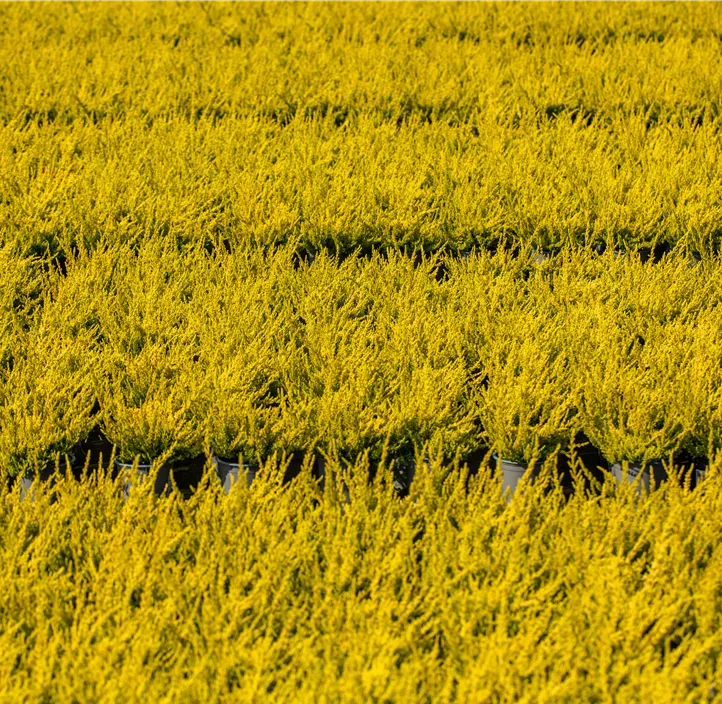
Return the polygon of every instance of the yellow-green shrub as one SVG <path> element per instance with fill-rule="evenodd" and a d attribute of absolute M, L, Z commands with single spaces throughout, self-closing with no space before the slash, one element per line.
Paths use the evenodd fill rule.
<path fill-rule="evenodd" d="M 299 270 L 295 300 L 297 315 L 304 323 L 298 330 L 297 346 L 302 351 L 296 376 L 288 379 L 289 398 L 295 406 L 297 397 L 308 410 L 309 421 L 315 441 L 327 452 L 338 453 L 351 459 L 368 447 L 375 457 L 380 453 L 387 432 L 389 395 L 393 390 L 388 387 L 379 356 L 381 351 L 370 308 L 374 305 L 383 307 L 385 301 L 367 288 L 370 281 L 365 263 L 360 258 L 351 258 L 339 265 L 326 255 L 320 255 L 314 263 Z"/>
<path fill-rule="evenodd" d="M 388 263 L 377 258 L 371 262 L 365 278 L 370 289 L 375 291 L 378 302 L 371 310 L 372 323 L 379 340 L 377 353 L 388 392 L 389 413 L 387 431 L 390 441 L 389 450 L 408 455 L 417 455 L 429 443 L 448 457 L 465 456 L 477 448 L 480 442 L 478 429 L 470 404 L 469 371 L 461 353 L 465 341 L 452 304 L 454 281 L 437 281 L 437 267 L 444 263 L 435 257 L 422 261 L 416 268 L 407 257 L 389 255 Z"/>
<path fill-rule="evenodd" d="M 596 285 L 580 296 L 578 310 L 568 336 L 580 396 L 579 403 L 580 423 L 588 437 L 610 461 L 640 462 L 664 458 L 682 448 L 699 451 L 700 444 L 707 444 L 707 433 L 701 438 L 700 411 L 720 382 L 714 370 L 720 363 L 707 343 L 702 317 L 708 317 L 719 299 L 717 285 L 708 281 L 704 270 L 693 266 L 683 257 L 669 258 L 657 265 L 644 264 L 627 257 L 616 258 L 605 256 L 606 267 Z"/>
<path fill-rule="evenodd" d="M 675 396 L 679 403 L 684 405 L 689 432 L 682 447 L 696 457 L 713 457 L 722 450 L 722 322 L 718 306 L 712 306 L 699 312 L 690 340 L 686 342 L 688 357 L 687 363 L 677 374 Z"/>
<path fill-rule="evenodd" d="M 193 407 L 200 401 L 203 380 L 196 361 L 199 354 L 198 330 L 192 325 L 193 293 L 195 282 L 203 276 L 205 264 L 202 254 L 191 252 L 180 255 L 152 240 L 143 244 L 136 256 L 127 251 L 124 258 L 118 257 L 110 290 L 104 298 L 99 311 L 101 337 L 103 344 L 97 370 L 102 429 L 108 439 L 118 447 L 119 458 L 128 461 L 138 456 L 145 460 L 183 458 L 200 454 L 203 434 Z"/>
<path fill-rule="evenodd" d="M 680 449 L 689 431 L 686 413 L 690 408 L 679 407 L 679 376 L 684 374 L 684 366 L 689 363 L 684 350 L 689 343 L 691 331 L 682 329 L 674 331 L 668 328 L 650 332 L 640 350 L 637 343 L 622 339 L 612 331 L 598 347 L 598 353 L 577 371 L 581 386 L 580 421 L 586 434 L 610 461 L 644 462 L 664 458 Z"/>
<path fill-rule="evenodd" d="M 647 498 L 609 483 L 602 495 L 589 500 L 580 493 L 568 502 L 542 484 L 530 487 L 507 505 L 487 468 L 472 478 L 446 466 L 416 477 L 413 500 L 398 500 L 384 472 L 368 487 L 360 465 L 350 482 L 350 504 L 341 504 L 333 492 L 321 493 L 306 470 L 294 483 L 283 485 L 279 469 L 268 463 L 249 488 L 237 485 L 226 498 L 213 481 L 190 500 L 154 500 L 149 486 L 123 501 L 120 487 L 101 475 L 81 484 L 60 480 L 50 493 L 39 487 L 34 501 L 19 502 L 16 494 L 0 486 L 0 674 L 4 696 L 11 701 L 139 700 L 240 701 L 441 702 L 546 700 L 553 701 L 704 701 L 719 686 L 722 614 L 719 516 L 722 509 L 722 486 L 717 465 L 702 489 L 691 492 L 669 483 Z"/>
<path fill-rule="evenodd" d="M 243 456 L 245 460 L 257 462 L 267 459 L 273 452 L 288 452 L 299 449 L 297 442 L 288 442 L 284 435 L 288 394 L 284 387 L 292 375 L 293 359 L 298 356 L 296 326 L 291 308 L 293 272 L 289 249 L 264 256 L 261 252 L 217 255 L 210 264 L 209 270 L 194 292 L 192 317 L 199 335 L 199 358 L 196 373 L 203 387 L 201 401 L 195 405 L 196 423 L 205 429 L 208 452 L 226 458 Z"/>
<path fill-rule="evenodd" d="M 559 447 L 566 447 L 571 438 L 572 424 L 576 409 L 572 390 L 573 378 L 568 359 L 564 355 L 559 333 L 560 321 L 546 318 L 540 311 L 529 312 L 520 308 L 512 311 L 501 319 L 484 367 L 484 378 L 478 384 L 478 414 L 488 444 L 496 450 L 501 458 L 517 462 L 529 462 L 534 458 L 539 458 Z"/>
<path fill-rule="evenodd" d="M 92 414 L 96 398 L 93 382 L 96 338 L 92 330 L 75 336 L 65 328 L 54 324 L 51 305 L 27 332 L 16 332 L 7 348 L 12 359 L 0 371 L 0 467 L 11 475 L 32 473 L 42 470 L 61 453 L 69 453 L 78 442 L 86 437 L 95 422 Z"/>
<path fill-rule="evenodd" d="M 3 274 L 0 278 L 0 368 L 4 368 L 11 360 L 11 349 L 17 335 L 29 327 L 38 304 L 42 289 L 42 285 L 38 269 L 38 262 L 32 259 L 16 256 L 8 246 L 0 247 L 0 270 Z"/>

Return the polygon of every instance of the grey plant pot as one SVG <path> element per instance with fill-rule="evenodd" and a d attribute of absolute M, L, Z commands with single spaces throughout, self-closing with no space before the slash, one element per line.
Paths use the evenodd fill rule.
<path fill-rule="evenodd" d="M 169 465 L 165 464 L 159 468 L 156 476 L 154 486 L 154 492 L 157 496 L 168 495 L 171 489 L 170 482 L 170 474 L 171 470 Z M 123 493 L 126 500 L 130 495 L 134 481 L 132 473 L 134 464 L 122 462 L 116 458 L 115 461 L 115 466 L 117 470 L 125 474 L 123 482 Z M 150 476 L 152 464 L 144 463 L 137 463 L 137 484 L 141 484 Z"/>
<path fill-rule="evenodd" d="M 36 479 L 34 475 L 25 475 L 18 480 L 18 484 L 20 489 L 20 502 L 28 499 L 32 501 L 34 500 L 34 496 L 31 495 L 31 492 Z"/>
<path fill-rule="evenodd" d="M 114 452 L 114 446 L 102 434 L 99 430 L 95 430 L 79 444 L 79 465 L 84 465 L 87 461 L 89 470 L 107 469 Z"/>
<path fill-rule="evenodd" d="M 527 473 L 528 465 L 524 463 L 517 463 L 501 459 L 499 466 L 502 478 L 502 491 L 510 490 L 512 494 L 515 493 L 519 482 L 523 476 Z"/>
<path fill-rule="evenodd" d="M 693 472 L 694 486 L 697 487 L 706 479 L 709 466 L 709 460 L 703 457 L 699 457 L 693 460 Z"/>
<path fill-rule="evenodd" d="M 259 469 L 258 465 L 252 464 L 241 464 L 213 456 L 213 463 L 218 477 L 227 495 L 230 491 L 232 486 L 242 479 L 246 486 L 250 486 L 255 478 Z"/>
<path fill-rule="evenodd" d="M 612 464 L 610 469 L 613 475 L 618 482 L 633 482 L 641 475 L 638 486 L 638 492 L 644 491 L 649 493 L 651 486 L 651 478 L 654 478 L 655 486 L 667 479 L 667 473 L 661 461 L 658 460 L 647 463 L 644 467 L 639 463 L 630 463 L 625 477 L 624 469 L 621 463 Z"/>
<path fill-rule="evenodd" d="M 529 471 L 529 467 L 527 463 L 518 463 L 503 459 L 499 460 L 498 456 L 495 452 L 492 456 L 496 464 L 497 470 L 501 473 L 502 481 L 502 493 L 509 489 L 512 494 L 515 493 L 519 482 L 524 475 Z M 543 465 L 543 461 L 538 461 L 531 469 L 529 476 L 530 483 L 533 483 L 534 479 Z"/>
<path fill-rule="evenodd" d="M 18 479 L 18 483 L 20 490 L 20 501 L 27 499 L 34 501 L 34 487 L 36 484 L 48 481 L 55 471 L 55 462 L 49 462 L 43 470 L 38 473 L 30 473 Z M 65 475 L 72 467 L 77 457 L 72 451 L 67 454 L 67 461 L 65 456 L 61 456 L 58 466 L 60 474 Z"/>

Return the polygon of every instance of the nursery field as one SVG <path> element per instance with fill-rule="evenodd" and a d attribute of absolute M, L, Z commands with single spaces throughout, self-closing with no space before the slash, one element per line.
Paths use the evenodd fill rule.
<path fill-rule="evenodd" d="M 321 493 L 309 472 L 287 485 L 271 465 L 248 488 L 237 487 L 227 497 L 213 481 L 186 502 L 177 494 L 161 500 L 141 491 L 122 502 L 118 485 L 103 474 L 88 483 L 59 482 L 54 503 L 42 484 L 33 503 L 0 491 L 0 678 L 3 702 L 205 702 L 209 701 L 356 702 L 713 702 L 720 687 L 722 576 L 719 516 L 722 509 L 722 481 L 718 469 L 693 493 L 668 482 L 642 501 L 631 487 L 608 485 L 598 497 L 576 493 L 567 503 L 558 489 L 536 484 L 506 504 L 499 495 L 495 477 L 484 470 L 471 477 L 437 466 L 417 483 L 409 501 L 399 499 L 383 473 L 370 487 L 359 472 L 347 504 L 334 492 Z"/>
<path fill-rule="evenodd" d="M 125 245 L 103 248 L 48 273 L 31 260 L 5 258 L 0 455 L 6 473 L 35 475 L 60 452 L 76 455 L 76 473 L 34 484 L 24 500 L 12 480 L 0 487 L 0 681 L 6 701 L 594 701 L 704 701 L 717 691 L 722 638 L 720 429 L 722 356 L 721 263 L 672 254 L 655 264 L 629 256 L 570 251 L 539 263 L 532 254 L 485 253 L 415 262 L 405 255 L 297 260 L 292 250 L 208 254 L 204 249 L 177 250 L 149 239 L 134 252 Z M 123 477 L 86 442 L 98 426 L 118 459 L 175 464 L 174 484 L 184 483 L 184 463 L 197 456 L 235 458 L 261 465 L 249 487 L 240 481 L 225 495 L 209 460 L 195 491 L 156 498 L 149 482 L 123 490 Z M 650 493 L 612 478 L 605 462 L 646 463 L 662 460 L 670 478 Z M 534 483 L 503 495 L 490 450 L 520 464 L 546 460 Z M 579 432 L 599 450 L 598 463 L 582 462 Z M 696 458 L 712 458 L 704 479 L 685 471 Z M 399 468 L 417 462 L 411 483 Z"/>
<path fill-rule="evenodd" d="M 353 462 L 366 451 L 373 462 L 385 455 L 410 460 L 430 454 L 462 460 L 487 447 L 510 461 L 529 463 L 567 449 L 581 431 L 610 463 L 642 463 L 682 456 L 712 458 L 722 450 L 722 263 L 716 258 L 700 262 L 680 254 L 669 254 L 659 264 L 607 253 L 567 252 L 539 263 L 533 254 L 478 253 L 464 260 L 436 255 L 417 263 L 404 254 L 338 259 L 321 253 L 311 264 L 298 261 L 290 249 L 207 253 L 200 247 L 179 253 L 158 240 L 146 240 L 134 251 L 127 245 L 109 246 L 74 259 L 63 272 L 45 270 L 34 260 L 4 256 L 1 307 L 3 376 L 0 397 L 0 463 L 11 476 L 40 470 L 59 453 L 70 453 L 98 427 L 123 462 L 171 462 L 203 455 L 261 463 L 269 457 L 317 452 Z"/>
<path fill-rule="evenodd" d="M 458 4 L 287 5 L 199 3 L 188 5 L 6 4 L 0 16 L 0 234 L 22 251 L 63 254 L 107 240 L 128 242 L 159 232 L 182 246 L 203 240 L 208 246 L 280 243 L 297 237 L 303 249 L 407 246 L 463 250 L 522 240 L 542 249 L 572 244 L 606 244 L 633 249 L 667 242 L 698 252 L 720 248 L 721 178 L 722 13 L 716 3 L 490 5 Z"/>
<path fill-rule="evenodd" d="M 84 3 L 0 5 L 0 702 L 706 702 L 718 697 L 722 643 L 722 7 L 715 3 L 424 3 Z"/>

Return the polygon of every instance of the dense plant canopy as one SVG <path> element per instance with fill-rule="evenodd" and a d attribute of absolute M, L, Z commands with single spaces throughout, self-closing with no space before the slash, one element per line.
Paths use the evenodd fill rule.
<path fill-rule="evenodd" d="M 721 641 L 722 283 L 722 6 L 716 3 L 93 3 L 0 4 L 0 702 L 272 701 L 345 702 L 704 702 L 718 696 Z M 650 494 L 609 476 L 610 464 L 663 467 L 670 479 Z M 135 469 L 115 477 L 113 460 L 171 474 L 177 490 L 159 500 Z M 255 469 L 225 495 L 213 467 L 242 461 Z M 531 466 L 513 497 L 500 491 L 503 462 Z M 198 487 L 181 486 L 192 465 L 206 468 Z M 680 470 L 709 465 L 706 479 Z"/>

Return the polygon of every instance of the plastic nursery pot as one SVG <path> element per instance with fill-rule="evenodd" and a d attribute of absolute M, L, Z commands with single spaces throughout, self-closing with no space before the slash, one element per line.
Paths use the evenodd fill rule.
<path fill-rule="evenodd" d="M 113 453 L 113 446 L 97 428 L 90 435 L 79 443 L 78 464 L 84 464 L 89 455 L 89 461 L 88 466 L 89 470 L 107 468 L 111 457 Z"/>
<path fill-rule="evenodd" d="M 281 458 L 282 466 L 285 462 L 286 466 L 283 482 L 288 483 L 300 475 L 304 464 L 304 458 L 301 452 L 296 452 Z"/>
<path fill-rule="evenodd" d="M 639 463 L 629 463 L 626 473 L 622 464 L 618 463 L 612 464 L 610 470 L 617 481 L 622 482 L 626 481 L 631 482 L 635 481 L 641 474 L 641 478 L 638 485 L 638 490 L 640 493 L 643 487 L 648 494 L 651 484 L 651 478 L 654 478 L 655 486 L 668 478 L 667 473 L 661 461 L 655 460 L 643 466 Z"/>
<path fill-rule="evenodd" d="M 46 482 L 51 478 L 55 471 L 56 465 L 54 461 L 50 461 L 39 473 L 32 472 L 28 473 L 21 477 L 18 477 L 17 481 L 20 488 L 20 501 L 25 500 L 29 495 L 32 501 L 31 494 L 34 484 Z M 66 455 L 61 455 L 58 465 L 58 471 L 64 476 L 68 471 L 72 471 L 72 467 L 76 459 L 75 454 L 71 451 Z"/>
<path fill-rule="evenodd" d="M 155 477 L 154 492 L 157 496 L 166 495 L 170 494 L 170 465 L 164 464 L 159 469 Z M 134 481 L 132 473 L 134 467 L 134 463 L 125 463 L 116 458 L 114 463 L 117 471 L 124 473 L 123 488 L 123 494 L 126 499 L 129 497 Z M 136 465 L 137 471 L 137 480 L 139 484 L 143 483 L 151 474 L 152 465 L 145 463 L 139 463 Z"/>
<path fill-rule="evenodd" d="M 240 463 L 213 456 L 213 463 L 218 477 L 224 489 L 225 493 L 229 493 L 232 486 L 242 478 L 246 486 L 250 486 L 256 476 L 259 469 L 258 465 L 252 464 L 241 464 Z"/>
<path fill-rule="evenodd" d="M 531 257 L 532 263 L 537 264 L 541 264 L 554 258 L 555 254 L 552 250 L 541 249 L 543 250 L 532 250 Z"/>
<path fill-rule="evenodd" d="M 501 473 L 502 481 L 502 492 L 509 488 L 512 494 L 516 491 L 519 481 L 529 469 L 528 463 L 518 463 L 503 459 L 499 459 L 498 455 L 495 452 L 492 456 L 498 471 Z M 531 469 L 529 477 L 531 484 L 542 467 L 543 461 L 539 460 Z"/>

